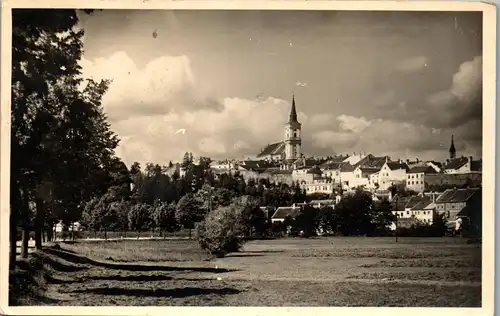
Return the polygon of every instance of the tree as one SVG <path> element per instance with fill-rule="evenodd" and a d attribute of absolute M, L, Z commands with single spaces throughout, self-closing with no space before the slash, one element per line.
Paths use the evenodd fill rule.
<path fill-rule="evenodd" d="M 305 205 L 307 206 L 302 207 L 300 212 L 297 216 L 295 220 L 295 224 L 298 230 L 302 232 L 302 236 L 306 238 L 310 237 L 316 234 L 318 228 L 318 224 L 317 209 L 309 205 Z"/>
<path fill-rule="evenodd" d="M 396 215 L 392 213 L 392 207 L 391 203 L 387 200 L 383 200 L 374 210 L 372 215 L 373 219 L 374 231 L 375 234 L 385 236 L 389 234 L 391 225 L 396 221 Z"/>
<path fill-rule="evenodd" d="M 238 211 L 232 206 L 228 207 L 220 207 L 210 212 L 205 219 L 197 227 L 197 231 L 196 238 L 199 243 L 201 248 L 209 253 L 218 257 L 223 257 L 228 253 L 236 251 L 241 248 L 243 240 L 239 237 L 243 231 L 243 223 Z"/>
<path fill-rule="evenodd" d="M 317 213 L 317 226 L 321 233 L 325 235 L 328 235 L 336 233 L 337 229 L 336 228 L 337 223 L 336 222 L 336 218 L 334 210 L 331 206 L 324 206 L 319 209 Z"/>
<path fill-rule="evenodd" d="M 200 206 L 198 202 L 193 193 L 188 193 L 182 197 L 179 201 L 176 206 L 176 218 L 179 223 L 185 228 L 189 229 L 189 237 L 191 240 L 191 231 L 194 227 L 194 224 L 202 219 L 200 215 Z"/>
<path fill-rule="evenodd" d="M 251 196 L 245 196 L 245 195 L 234 199 L 231 205 L 233 208 L 239 212 L 246 233 L 251 236 L 253 231 L 261 235 L 265 233 L 266 226 L 266 222 L 265 213 L 260 209 L 259 204 L 259 200 Z"/>
<path fill-rule="evenodd" d="M 371 197 L 366 193 L 358 189 L 355 194 L 344 197 L 336 206 L 334 212 L 336 219 L 338 232 L 345 236 L 356 236 L 369 234 L 373 231 L 372 212 L 373 205 Z"/>
<path fill-rule="evenodd" d="M 128 215 L 129 227 L 131 231 L 135 231 L 138 233 L 137 240 L 140 236 L 140 232 L 150 227 L 152 220 L 151 211 L 151 207 L 144 203 L 137 203 L 130 208 Z"/>
<path fill-rule="evenodd" d="M 166 237 L 165 232 L 173 232 L 179 230 L 179 225 L 176 218 L 176 211 L 175 204 L 171 203 L 157 201 L 153 207 L 153 218 L 157 228 L 159 228 L 164 237 Z"/>
<path fill-rule="evenodd" d="M 101 99 L 108 86 L 108 81 L 83 83 L 79 63 L 82 53 L 82 41 L 83 31 L 76 31 L 72 28 L 78 23 L 78 17 L 75 10 L 23 10 L 13 10 L 12 45 L 11 144 L 12 163 L 11 168 L 12 205 L 11 212 L 11 230 L 13 238 L 21 215 L 20 208 L 24 202 L 13 200 L 23 198 L 35 202 L 36 208 L 34 224 L 35 234 L 35 245 L 39 250 L 42 245 L 42 234 L 46 219 L 55 217 L 46 215 L 54 205 L 64 205 L 62 214 L 64 222 L 79 218 L 83 209 L 84 202 L 95 196 L 96 191 L 105 191 L 98 183 L 106 160 L 113 156 L 113 149 L 119 144 L 116 136 L 110 131 L 101 107 Z M 15 259 L 15 248 L 12 249 L 11 264 Z M 28 193 L 26 197 L 16 192 L 21 190 Z M 15 240 L 11 240 L 11 246 L 15 245 Z"/>
<path fill-rule="evenodd" d="M 95 233 L 101 229 L 101 215 L 98 211 L 98 205 L 101 199 L 96 197 L 87 202 L 83 211 L 82 215 L 81 224 L 88 229 Z"/>
<path fill-rule="evenodd" d="M 184 168 L 182 169 L 187 170 L 193 163 L 193 158 L 191 153 L 187 152 L 184 155 L 183 160 L 181 164 L 181 168 Z"/>

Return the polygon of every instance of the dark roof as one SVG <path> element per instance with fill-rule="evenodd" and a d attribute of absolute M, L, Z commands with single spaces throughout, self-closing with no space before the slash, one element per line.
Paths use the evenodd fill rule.
<path fill-rule="evenodd" d="M 292 169 L 284 170 L 277 168 L 269 168 L 264 171 L 265 173 L 276 174 L 290 174 L 292 173 Z"/>
<path fill-rule="evenodd" d="M 255 160 L 245 160 L 240 166 L 245 169 L 255 171 L 262 172 L 268 169 L 269 168 L 273 167 L 273 164 L 270 163 L 265 161 Z"/>
<path fill-rule="evenodd" d="M 456 203 L 465 202 L 470 199 L 473 195 L 480 191 L 480 189 L 476 188 L 466 188 L 464 189 L 450 189 L 446 190 L 443 194 L 436 199 L 436 203 Z"/>
<path fill-rule="evenodd" d="M 424 197 L 418 196 L 412 196 L 407 202 L 405 206 L 405 208 L 410 208 L 410 209 L 417 205 L 423 198 Z"/>
<path fill-rule="evenodd" d="M 257 157 L 261 157 L 271 155 L 279 155 L 283 153 L 285 149 L 285 143 L 283 142 L 278 142 L 266 146 Z"/>
<path fill-rule="evenodd" d="M 309 174 L 320 174 L 322 173 L 320 169 L 318 168 L 320 167 L 313 167 L 307 170 L 308 175 Z"/>
<path fill-rule="evenodd" d="M 391 202 L 392 208 L 392 210 L 397 211 L 404 211 L 405 209 L 405 203 L 403 202 L 397 202 L 393 201 L 395 202 Z"/>
<path fill-rule="evenodd" d="M 462 157 L 458 158 L 452 159 L 447 162 L 445 166 L 445 169 L 452 170 L 458 169 L 467 163 L 469 159 L 465 157 Z"/>
<path fill-rule="evenodd" d="M 283 219 L 287 217 L 287 216 L 296 217 L 300 212 L 301 208 L 299 207 L 294 208 L 292 207 L 278 207 L 276 211 L 272 216 L 273 219 Z"/>
<path fill-rule="evenodd" d="M 420 201 L 415 205 L 410 209 L 412 210 L 422 210 L 431 203 L 432 203 L 432 201 L 429 197 L 425 196 L 423 197 L 422 197 Z"/>
<path fill-rule="evenodd" d="M 298 123 L 297 116 L 295 101 L 295 99 L 293 95 L 291 110 L 290 112 L 289 119 L 288 123 Z"/>
<path fill-rule="evenodd" d="M 404 169 L 408 171 L 409 169 L 408 165 L 406 163 L 402 163 L 398 162 L 389 161 L 388 160 L 387 165 L 390 169 L 391 170 L 395 170 Z"/>
<path fill-rule="evenodd" d="M 482 160 L 478 160 L 474 161 L 475 160 L 471 161 L 471 168 L 470 166 L 471 171 L 475 171 L 480 172 L 482 171 Z"/>
<path fill-rule="evenodd" d="M 436 173 L 436 170 L 433 168 L 429 166 L 415 166 L 408 170 L 408 173 Z"/>
<path fill-rule="evenodd" d="M 372 174 L 380 171 L 378 170 L 380 169 L 374 168 L 367 168 L 361 167 L 360 169 L 363 173 Z"/>
<path fill-rule="evenodd" d="M 372 156 L 374 155 L 369 154 L 354 165 L 354 167 L 374 168 L 378 168 L 378 169 L 382 168 L 382 167 L 389 158 L 388 156 L 378 157 Z"/>
<path fill-rule="evenodd" d="M 294 164 L 298 167 L 303 167 L 308 168 L 316 166 L 320 164 L 320 161 L 317 160 L 312 158 L 301 158 L 296 160 L 295 159 Z"/>
<path fill-rule="evenodd" d="M 450 149 L 449 150 L 450 153 L 455 153 L 456 151 L 454 144 L 454 138 L 452 134 Z"/>
<path fill-rule="evenodd" d="M 338 164 L 343 162 L 347 157 L 343 156 L 336 156 L 338 157 L 334 157 L 330 159 L 325 162 L 325 165 L 332 164 Z"/>
<path fill-rule="evenodd" d="M 343 163 L 339 166 L 342 173 L 343 172 L 351 172 L 355 170 L 355 167 L 349 163 L 348 162 L 344 162 L 346 163 Z"/>

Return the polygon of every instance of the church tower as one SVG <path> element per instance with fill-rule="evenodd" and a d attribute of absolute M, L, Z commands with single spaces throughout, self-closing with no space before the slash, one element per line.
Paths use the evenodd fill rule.
<path fill-rule="evenodd" d="M 295 99 L 293 95 L 292 105 L 289 117 L 289 121 L 285 126 L 285 159 L 297 159 L 301 157 L 301 124 L 298 122 L 295 101 Z"/>
<path fill-rule="evenodd" d="M 451 140 L 451 145 L 449 150 L 450 158 L 451 159 L 455 159 L 456 157 L 456 150 L 454 144 L 454 139 L 453 134 Z"/>

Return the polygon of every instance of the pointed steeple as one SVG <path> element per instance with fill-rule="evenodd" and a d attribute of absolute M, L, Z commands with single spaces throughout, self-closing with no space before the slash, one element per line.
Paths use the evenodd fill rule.
<path fill-rule="evenodd" d="M 297 119 L 297 115 L 295 101 L 294 95 L 293 95 L 291 111 L 290 112 L 289 119 L 289 123 L 292 122 L 298 122 Z"/>
<path fill-rule="evenodd" d="M 452 158 L 453 160 L 456 156 L 456 151 L 454 143 L 454 135 L 452 135 L 451 141 L 451 145 L 449 151 L 451 160 Z"/>

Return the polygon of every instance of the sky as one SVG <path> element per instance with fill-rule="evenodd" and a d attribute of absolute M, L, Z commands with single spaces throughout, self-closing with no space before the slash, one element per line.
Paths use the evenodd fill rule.
<path fill-rule="evenodd" d="M 104 10 L 80 16 L 79 26 L 85 30 L 84 55 L 81 61 L 83 75 L 88 78 L 113 80 L 103 99 L 103 106 L 113 130 L 122 139 L 116 153 L 129 165 L 134 162 L 166 164 L 170 161 L 179 161 L 185 152 L 192 152 L 194 156 L 208 156 L 213 159 L 236 158 L 257 154 L 268 144 L 284 140 L 284 128 L 294 94 L 302 130 L 302 151 L 307 156 L 323 156 L 364 152 L 376 155 L 388 155 L 393 159 L 432 159 L 441 161 L 447 158 L 452 133 L 454 137 L 458 156 L 482 156 L 482 18 L 479 12 L 377 12 L 333 11 L 220 11 Z"/>

